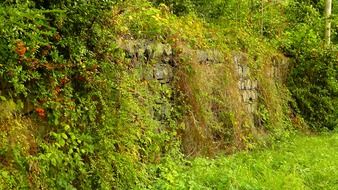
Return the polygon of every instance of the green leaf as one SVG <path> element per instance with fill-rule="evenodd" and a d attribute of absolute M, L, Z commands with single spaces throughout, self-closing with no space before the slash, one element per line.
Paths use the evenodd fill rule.
<path fill-rule="evenodd" d="M 2 101 L 6 101 L 7 100 L 4 96 L 0 96 L 0 100 Z"/>
<path fill-rule="evenodd" d="M 56 166 L 57 162 L 56 164 L 56 159 L 57 158 L 53 157 L 49 160 L 51 160 L 51 164 L 54 166 Z"/>
<path fill-rule="evenodd" d="M 68 139 L 68 136 L 64 133 L 61 134 L 61 135 L 64 139 Z"/>

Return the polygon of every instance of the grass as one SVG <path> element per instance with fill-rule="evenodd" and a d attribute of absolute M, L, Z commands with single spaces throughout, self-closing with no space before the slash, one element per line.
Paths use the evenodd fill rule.
<path fill-rule="evenodd" d="M 317 136 L 296 136 L 289 141 L 277 144 L 270 149 L 260 150 L 253 152 L 244 152 L 229 156 L 222 156 L 215 159 L 197 158 L 187 164 L 189 165 L 179 167 L 176 171 L 172 171 L 170 175 L 166 174 L 166 180 L 158 180 L 155 188 L 162 189 L 258 189 L 290 189 L 294 190 L 303 189 L 328 189 L 338 190 L 338 134 L 329 134 Z"/>

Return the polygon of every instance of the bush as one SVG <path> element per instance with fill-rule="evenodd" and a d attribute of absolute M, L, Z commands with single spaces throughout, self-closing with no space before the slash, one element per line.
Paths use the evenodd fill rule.
<path fill-rule="evenodd" d="M 116 47 L 116 32 L 111 7 L 116 1 L 54 1 L 8 1 L 0 3 L 0 75 L 1 99 L 12 97 L 16 103 L 24 106 L 15 113 L 33 118 L 42 126 L 32 134 L 38 140 L 38 151 L 19 156 L 21 167 L 7 167 L 1 171 L 0 181 L 9 184 L 3 188 L 21 187 L 14 178 L 28 175 L 30 180 L 21 184 L 34 189 L 42 188 L 53 189 L 131 189 L 136 186 L 145 186 L 151 175 L 146 164 L 161 162 L 162 153 L 173 149 L 177 149 L 178 145 L 173 145 L 171 140 L 175 133 L 174 117 L 169 116 L 161 123 L 152 113 L 160 109 L 156 103 L 160 100 L 169 106 L 170 89 L 153 81 L 148 83 L 142 82 L 142 68 L 134 68 L 130 72 L 132 60 Z M 140 6 L 150 5 L 142 1 L 137 1 Z M 159 10 L 152 9 L 148 13 L 158 14 Z M 148 27 L 149 22 L 139 23 L 143 27 Z M 34 171 L 25 169 L 33 166 L 29 164 L 34 164 Z M 8 145 L 4 145 L 4 151 L 8 149 Z M 20 139 L 27 138 L 24 133 Z M 7 162 L 14 158 L 5 158 Z"/>
<path fill-rule="evenodd" d="M 302 55 L 294 60 L 292 72 L 290 74 L 288 83 L 290 91 L 295 99 L 298 106 L 297 108 L 307 121 L 310 126 L 315 129 L 326 128 L 333 130 L 334 128 L 338 126 L 337 114 L 338 82 L 337 68 L 338 60 L 336 56 L 337 51 L 333 49 L 312 49 L 312 50 L 302 53 Z"/>
<path fill-rule="evenodd" d="M 324 27 L 324 22 L 318 11 L 312 5 L 305 3 L 293 3 L 288 8 L 290 24 L 290 28 L 286 32 L 281 44 L 281 48 L 285 54 L 292 58 L 292 66 L 289 75 L 288 86 L 298 106 L 293 108 L 304 117 L 313 129 L 319 129 L 326 128 L 331 130 L 338 126 L 337 115 L 338 82 L 337 67 L 337 48 L 334 44 L 332 47 L 324 47 L 323 41 Z"/>

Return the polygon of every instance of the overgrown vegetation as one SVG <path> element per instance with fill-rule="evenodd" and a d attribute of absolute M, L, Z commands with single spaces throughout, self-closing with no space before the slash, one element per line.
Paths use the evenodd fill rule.
<path fill-rule="evenodd" d="M 303 116 L 311 127 L 317 129 L 322 128 L 333 129 L 338 126 L 337 119 L 337 104 L 338 90 L 337 81 L 338 77 L 337 72 L 337 48 L 335 44 L 329 47 L 324 46 L 323 41 L 323 19 L 320 13 L 322 7 L 320 3 L 314 5 L 302 3 L 294 3 L 289 6 L 287 11 L 291 13 L 289 17 L 292 26 L 285 33 L 285 38 L 281 43 L 281 48 L 286 54 L 292 58 L 292 67 L 288 83 L 289 88 L 293 96 L 297 103 L 297 109 Z M 305 14 L 307 16 L 301 16 Z"/>
<path fill-rule="evenodd" d="M 204 177 L 197 174 L 189 176 L 184 173 L 182 163 L 188 163 L 185 157 L 202 156 L 214 156 L 218 154 L 266 147 L 288 138 L 297 129 L 308 130 L 307 125 L 313 130 L 320 129 L 334 130 L 337 126 L 337 83 L 337 55 L 334 35 L 332 46 L 326 47 L 323 42 L 324 24 L 322 13 L 323 1 L 268 1 L 172 0 L 168 1 L 154 0 L 104 0 L 71 1 L 9 0 L 0 2 L 0 189 L 115 189 L 188 188 L 190 184 L 194 188 L 212 187 L 213 178 L 206 177 L 205 184 L 194 183 Z M 250 70 L 249 78 L 258 81 L 258 96 L 256 112 L 251 116 L 241 99 L 233 58 L 235 54 L 243 55 L 246 65 Z M 154 79 L 154 69 L 162 59 L 155 56 L 159 51 L 165 52 L 169 58 L 168 63 L 173 69 L 174 76 L 170 83 L 162 83 Z M 263 184 L 247 179 L 232 182 L 229 175 L 224 184 L 215 183 L 216 187 L 250 188 L 271 187 L 268 182 Z M 198 64 L 199 58 L 193 51 L 217 50 L 223 64 Z M 170 45 L 170 50 L 142 47 L 154 42 Z M 274 74 L 274 69 L 282 67 L 277 60 L 289 59 L 290 67 Z M 263 169 L 263 178 L 273 175 L 268 168 Z M 245 166 L 243 159 L 239 156 L 234 162 Z M 212 176 L 220 171 L 210 169 Z M 131 44 L 138 40 L 146 44 Z M 235 166 L 224 164 L 225 169 Z M 230 163 L 226 159 L 219 162 Z M 294 181 L 302 189 L 301 183 Z"/>
<path fill-rule="evenodd" d="M 278 144 L 267 150 L 257 150 L 251 153 L 245 152 L 225 157 L 221 157 L 213 159 L 199 158 L 192 161 L 180 165 L 171 166 L 175 168 L 168 172 L 164 178 L 160 180 L 154 185 L 154 189 L 333 189 L 337 189 L 338 186 L 337 181 L 337 149 L 338 137 L 335 133 L 334 135 L 325 135 L 314 137 L 294 136 L 291 141 Z"/>

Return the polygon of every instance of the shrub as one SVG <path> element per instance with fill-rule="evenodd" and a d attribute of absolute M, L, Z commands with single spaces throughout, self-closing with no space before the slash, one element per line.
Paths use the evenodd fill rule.
<path fill-rule="evenodd" d="M 288 85 L 293 97 L 296 101 L 297 105 L 296 111 L 300 113 L 307 120 L 309 125 L 314 129 L 320 129 L 324 128 L 333 129 L 338 125 L 336 116 L 337 116 L 338 77 L 337 72 L 337 48 L 334 44 L 332 47 L 324 47 L 322 38 L 324 31 L 323 20 L 317 9 L 306 3 L 294 3 L 289 6 L 290 15 L 289 13 L 290 27 L 286 32 L 281 44 L 281 48 L 285 54 L 292 58 L 292 66 L 289 74 Z"/>

